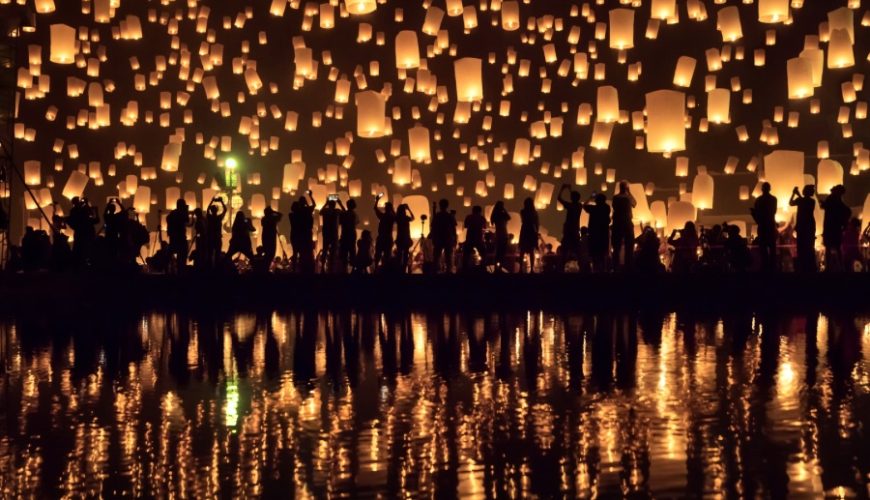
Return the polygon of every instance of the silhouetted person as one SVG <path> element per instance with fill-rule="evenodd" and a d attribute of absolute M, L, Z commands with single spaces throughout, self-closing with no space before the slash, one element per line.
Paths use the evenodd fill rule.
<path fill-rule="evenodd" d="M 372 250 L 373 242 L 371 232 L 368 230 L 363 230 L 357 243 L 355 259 L 353 266 L 353 272 L 356 274 L 367 274 L 373 263 Z"/>
<path fill-rule="evenodd" d="M 188 254 L 187 229 L 190 224 L 190 214 L 188 204 L 182 199 L 176 200 L 176 208 L 169 213 L 166 218 L 167 232 L 169 240 L 169 251 L 175 257 L 178 270 L 180 271 L 185 268 L 188 258 Z"/>
<path fill-rule="evenodd" d="M 698 260 L 698 252 L 699 240 L 695 225 L 692 221 L 687 221 L 682 230 L 673 230 L 668 240 L 668 244 L 674 247 L 673 259 L 671 265 L 671 270 L 676 273 L 685 273 L 694 270 Z"/>
<path fill-rule="evenodd" d="M 563 225 L 563 237 L 561 243 L 560 250 L 563 260 L 563 264 L 570 260 L 578 258 L 579 248 L 579 242 L 580 220 L 582 208 L 580 193 L 578 191 L 570 190 L 570 200 L 565 200 L 564 195 L 565 191 L 570 189 L 569 184 L 563 184 L 559 192 L 557 200 L 564 208 L 566 213 Z"/>
<path fill-rule="evenodd" d="M 630 268 L 632 256 L 634 251 L 634 240 L 633 209 L 636 205 L 636 201 L 631 193 L 627 181 L 620 181 L 617 191 L 612 200 L 612 246 L 613 266 L 615 270 Z M 624 257 L 620 261 L 620 253 Z"/>
<path fill-rule="evenodd" d="M 336 197 L 330 196 L 320 211 L 321 219 L 321 232 L 322 236 L 321 259 L 321 273 L 332 271 L 338 249 L 339 229 L 339 220 L 340 212 L 336 205 Z"/>
<path fill-rule="evenodd" d="M 374 207 L 375 214 L 378 219 L 378 232 L 375 246 L 374 265 L 376 268 L 389 262 L 392 256 L 393 238 L 393 231 L 396 215 L 391 202 L 385 202 L 383 212 L 378 206 L 379 201 L 383 195 L 377 194 Z"/>
<path fill-rule="evenodd" d="M 509 239 L 507 224 L 511 217 L 507 210 L 505 209 L 503 201 L 499 200 L 495 204 L 490 217 L 490 222 L 494 228 L 495 232 L 495 239 L 494 243 L 495 251 L 495 270 L 499 271 L 503 270 L 508 249 Z"/>
<path fill-rule="evenodd" d="M 862 260 L 860 243 L 861 235 L 861 223 L 860 219 L 854 217 L 849 220 L 843 233 L 842 254 L 843 252 L 844 269 L 849 272 L 861 272 Z"/>
<path fill-rule="evenodd" d="M 589 222 L 590 254 L 592 261 L 593 271 L 597 272 L 601 272 L 605 270 L 609 244 L 609 237 L 610 215 L 611 209 L 607 202 L 606 194 L 598 193 L 593 195 L 594 203 L 588 202 L 583 205 L 583 209 L 589 213 Z"/>
<path fill-rule="evenodd" d="M 764 182 L 761 187 L 762 193 L 756 200 L 754 206 L 750 211 L 758 227 L 756 241 L 761 257 L 761 261 L 762 269 L 768 271 L 776 270 L 776 245 L 778 237 L 777 228 L 775 217 L 777 210 L 777 198 L 770 193 L 771 187 L 768 182 Z"/>
<path fill-rule="evenodd" d="M 291 205 L 290 219 L 291 229 L 290 233 L 293 252 L 293 267 L 296 272 L 313 272 L 315 267 L 314 258 L 313 230 L 315 203 L 309 190 L 307 199 L 303 196 Z"/>
<path fill-rule="evenodd" d="M 472 269 L 473 259 L 473 255 L 476 250 L 482 262 L 484 262 L 486 255 L 486 251 L 484 239 L 484 234 L 487 224 L 482 208 L 478 205 L 472 207 L 472 213 L 465 218 L 464 225 L 466 232 L 466 238 L 463 247 L 463 270 L 468 270 Z"/>
<path fill-rule="evenodd" d="M 827 271 L 843 271 L 842 251 L 843 233 L 851 216 L 851 210 L 843 200 L 845 189 L 841 184 L 832 188 L 829 196 L 821 203 L 821 207 L 824 211 L 823 230 L 823 243 L 825 247 L 825 265 Z"/>
<path fill-rule="evenodd" d="M 86 198 L 73 197 L 72 201 L 72 205 L 69 216 L 67 218 L 67 223 L 74 233 L 73 250 L 74 260 L 77 266 L 82 267 L 89 265 L 92 257 L 96 235 L 95 225 L 99 223 L 99 219 L 96 207 L 91 206 Z"/>
<path fill-rule="evenodd" d="M 532 198 L 528 197 L 524 201 L 523 207 L 520 212 L 521 220 L 521 226 L 519 238 L 519 242 L 520 272 L 524 272 L 525 262 L 525 255 L 529 255 L 529 272 L 533 274 L 535 266 L 535 252 L 537 248 L 540 235 L 539 230 L 539 218 L 538 213 L 534 206 Z"/>
<path fill-rule="evenodd" d="M 33 227 L 27 225 L 21 244 L 21 260 L 24 271 L 31 272 L 43 269 L 47 267 L 51 245 L 47 233 L 43 230 L 34 229 Z"/>
<path fill-rule="evenodd" d="M 452 272 L 453 258 L 453 254 L 457 238 L 457 222 L 455 216 L 452 212 L 448 211 L 449 203 L 447 199 L 441 199 L 438 203 L 438 210 L 434 213 L 431 224 L 431 236 L 434 250 L 433 261 L 436 273 L 440 268 L 442 256 L 445 262 L 445 269 L 448 274 Z"/>
<path fill-rule="evenodd" d="M 723 224 L 722 228 L 727 237 L 724 241 L 724 254 L 730 269 L 737 272 L 744 272 L 749 268 L 752 259 L 750 253 L 747 239 L 740 235 L 740 227 L 733 225 Z"/>
<path fill-rule="evenodd" d="M 55 271 L 64 271 L 72 264 L 72 253 L 69 244 L 69 237 L 62 231 L 67 227 L 63 217 L 55 213 L 52 217 L 52 248 L 51 253 L 52 263 L 51 268 Z"/>
<path fill-rule="evenodd" d="M 275 257 L 277 252 L 278 224 L 282 218 L 282 214 L 274 210 L 271 206 L 266 206 L 261 222 L 261 242 L 263 250 L 263 256 L 266 263 L 266 271 Z"/>
<path fill-rule="evenodd" d="M 207 244 L 205 250 L 206 260 L 208 267 L 214 268 L 220 262 L 223 243 L 223 220 L 227 211 L 226 205 L 222 197 L 213 197 L 207 208 L 206 221 L 206 240 Z"/>
<path fill-rule="evenodd" d="M 195 208 L 192 213 L 192 221 L 194 232 L 194 248 L 190 256 L 194 263 L 195 268 L 202 269 L 208 266 L 208 259 L 207 222 L 205 214 L 201 208 Z"/>
<path fill-rule="evenodd" d="M 251 262 L 254 256 L 253 252 L 251 235 L 255 230 L 251 221 L 241 209 L 235 216 L 231 230 L 231 237 L 227 253 L 227 257 L 231 260 L 239 253 L 243 255 Z"/>
<path fill-rule="evenodd" d="M 645 273 L 655 273 L 664 271 L 664 267 L 660 260 L 659 251 L 661 244 L 655 229 L 650 226 L 646 226 L 636 240 L 637 246 L 637 252 L 635 264 L 638 271 Z"/>
<path fill-rule="evenodd" d="M 339 259 L 342 264 L 342 272 L 346 273 L 349 266 L 353 265 L 356 253 L 357 227 L 359 220 L 356 211 L 356 201 L 350 198 L 345 206 L 339 199 L 338 203 L 342 211 L 339 216 L 340 235 L 339 244 Z"/>
<path fill-rule="evenodd" d="M 103 221 L 104 225 L 103 230 L 106 255 L 110 261 L 115 262 L 119 261 L 123 243 L 122 238 L 125 228 L 125 220 L 128 216 L 119 198 L 114 197 L 109 199 L 103 211 Z"/>
<path fill-rule="evenodd" d="M 805 185 L 802 193 L 795 187 L 789 202 L 790 206 L 797 207 L 795 230 L 797 235 L 796 242 L 797 260 L 795 268 L 800 272 L 816 272 L 816 257 L 815 246 L 816 232 L 815 209 L 816 203 L 814 198 L 815 190 L 814 185 Z"/>
<path fill-rule="evenodd" d="M 411 233 L 411 222 L 415 220 L 415 216 L 408 205 L 403 203 L 399 205 L 396 215 L 396 254 L 400 271 L 407 272 L 410 258 L 410 250 L 413 244 Z"/>

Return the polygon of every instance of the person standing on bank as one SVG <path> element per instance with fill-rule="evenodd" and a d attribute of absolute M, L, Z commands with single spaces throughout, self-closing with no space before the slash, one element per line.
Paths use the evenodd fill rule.
<path fill-rule="evenodd" d="M 772 271 L 776 269 L 776 245 L 778 237 L 777 226 L 775 218 L 777 210 L 777 198 L 770 193 L 771 187 L 768 182 L 764 182 L 761 187 L 762 193 L 756 200 L 754 206 L 750 211 L 758 227 L 756 241 L 758 245 L 761 256 L 761 261 L 762 269 L 766 271 Z"/>
<path fill-rule="evenodd" d="M 190 216 L 189 207 L 183 198 L 176 201 L 176 207 L 166 216 L 167 233 L 169 240 L 169 250 L 171 255 L 175 257 L 177 270 L 180 272 L 184 270 L 187 264 L 188 256 L 188 252 L 187 229 L 190 225 Z"/>
<path fill-rule="evenodd" d="M 815 190 L 814 185 L 805 185 L 801 194 L 798 187 L 794 187 L 789 203 L 791 207 L 797 207 L 795 230 L 797 235 L 796 240 L 797 261 L 795 268 L 798 272 L 813 272 L 817 271 L 816 262 L 815 242 L 816 236 L 816 224 L 814 215 L 816 203 L 814 198 Z"/>
<path fill-rule="evenodd" d="M 266 262 L 267 270 L 274 260 L 277 251 L 278 225 L 283 215 L 275 210 L 270 206 L 266 206 L 261 222 L 262 231 L 261 240 L 264 256 Z"/>
<path fill-rule="evenodd" d="M 321 219 L 322 247 L 321 252 L 321 273 L 333 270 L 336 255 L 338 250 L 339 228 L 339 218 L 340 214 L 336 205 L 337 195 L 330 195 L 320 211 Z"/>
<path fill-rule="evenodd" d="M 374 265 L 375 269 L 389 262 L 392 256 L 393 238 L 393 229 L 395 224 L 396 216 L 393 206 L 391 202 L 385 202 L 383 211 L 377 206 L 383 194 L 377 194 L 374 207 L 375 214 L 378 219 L 378 232 L 375 246 Z"/>
<path fill-rule="evenodd" d="M 504 206 L 504 202 L 500 200 L 495 203 L 490 218 L 490 222 L 494 228 L 495 232 L 495 271 L 498 272 L 505 270 L 504 266 L 509 244 L 509 238 L 507 225 L 511 218 Z"/>
<path fill-rule="evenodd" d="M 341 210 L 339 217 L 340 234 L 339 245 L 339 260 L 342 265 L 341 271 L 346 274 L 348 267 L 353 265 L 355 261 L 356 249 L 358 217 L 355 211 L 356 203 L 354 199 L 349 199 L 345 207 L 339 198 L 338 203 Z"/>
<path fill-rule="evenodd" d="M 538 213 L 534 206 L 532 198 L 528 197 L 524 201 L 523 207 L 520 213 L 521 219 L 521 226 L 519 240 L 519 250 L 520 272 L 524 272 L 525 264 L 525 255 L 529 255 L 529 272 L 534 274 L 535 264 L 535 253 L 537 248 L 540 235 L 539 230 L 539 218 Z"/>
<path fill-rule="evenodd" d="M 431 224 L 431 235 L 434 249 L 433 256 L 433 265 L 436 273 L 440 271 L 442 254 L 445 262 L 446 273 L 451 274 L 453 269 L 453 258 L 457 237 L 457 222 L 454 214 L 448 210 L 449 204 L 448 199 L 441 199 L 438 203 L 438 210 L 434 213 Z"/>
<path fill-rule="evenodd" d="M 618 186 L 618 191 L 612 200 L 613 219 L 612 224 L 612 252 L 614 270 L 628 270 L 631 266 L 634 249 L 634 239 L 633 209 L 636 205 L 636 200 L 632 195 L 627 181 L 621 181 Z"/>
<path fill-rule="evenodd" d="M 560 249 L 562 257 L 562 266 L 570 260 L 575 260 L 579 258 L 580 228 L 580 220 L 582 208 L 581 200 L 581 196 L 578 191 L 570 190 L 570 200 L 564 199 L 564 192 L 570 189 L 569 184 L 563 184 L 559 192 L 557 200 L 565 209 L 566 214 L 563 226 L 563 237 L 561 243 Z"/>
<path fill-rule="evenodd" d="M 832 188 L 829 196 L 821 203 L 821 207 L 824 211 L 823 232 L 823 243 L 825 247 L 825 271 L 844 271 L 842 250 L 843 234 L 851 216 L 851 210 L 843 200 L 845 189 L 841 184 Z"/>
<path fill-rule="evenodd" d="M 609 244 L 609 232 L 611 208 L 607 203 L 607 198 L 605 194 L 601 193 L 593 194 L 591 201 L 583 205 L 583 209 L 589 214 L 589 248 L 592 265 L 594 272 L 604 272 L 606 268 Z"/>
<path fill-rule="evenodd" d="M 401 273 L 408 272 L 408 267 L 410 259 L 410 250 L 413 244 L 411 233 L 411 222 L 415 221 L 415 216 L 408 205 L 403 203 L 399 205 L 396 217 L 396 252 L 399 268 Z"/>

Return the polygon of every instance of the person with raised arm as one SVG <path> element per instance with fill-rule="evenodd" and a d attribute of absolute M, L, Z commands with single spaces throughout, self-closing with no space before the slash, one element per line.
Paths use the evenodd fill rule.
<path fill-rule="evenodd" d="M 796 185 L 789 201 L 789 205 L 797 208 L 795 228 L 796 235 L 796 242 L 797 260 L 795 268 L 798 272 L 813 272 L 817 270 L 815 246 L 816 232 L 815 210 L 816 204 L 814 197 L 816 188 L 812 185 L 805 185 L 801 193 Z"/>
<path fill-rule="evenodd" d="M 618 186 L 618 191 L 612 199 L 612 253 L 614 270 L 626 270 L 630 269 L 634 252 L 635 236 L 634 237 L 633 211 L 637 203 L 630 191 L 628 181 L 621 181 Z"/>
<path fill-rule="evenodd" d="M 524 272 L 525 264 L 525 256 L 529 255 L 529 272 L 534 274 L 535 264 L 535 256 L 540 236 L 540 231 L 539 216 L 531 197 L 527 197 L 524 201 L 523 207 L 520 212 L 521 220 L 521 226 L 519 238 L 519 250 L 520 272 Z"/>
<path fill-rule="evenodd" d="M 394 241 L 393 236 L 393 230 L 396 219 L 396 214 L 391 202 L 385 202 L 383 211 L 379 207 L 379 202 L 383 195 L 379 193 L 376 197 L 374 207 L 374 211 L 378 221 L 378 231 L 375 246 L 374 265 L 376 269 L 380 266 L 386 265 L 392 258 L 392 249 Z"/>
<path fill-rule="evenodd" d="M 396 254 L 399 268 L 401 273 L 409 272 L 410 254 L 410 250 L 413 245 L 413 240 L 411 236 L 411 223 L 416 219 L 408 204 L 403 203 L 399 205 L 396 215 Z"/>
<path fill-rule="evenodd" d="M 339 198 L 338 203 L 341 211 L 339 217 L 340 234 L 339 245 L 339 260 L 342 265 L 341 271 L 344 273 L 348 272 L 348 267 L 353 265 L 356 253 L 357 227 L 359 220 L 356 210 L 356 203 L 354 199 L 349 199 L 345 206 Z"/>
<path fill-rule="evenodd" d="M 558 194 L 557 200 L 565 210 L 565 220 L 563 224 L 563 235 L 560 247 L 563 268 L 566 263 L 571 260 L 577 260 L 579 256 L 580 230 L 580 220 L 582 208 L 580 192 L 571 190 L 569 184 L 563 184 Z M 570 191 L 569 199 L 565 199 L 564 194 L 566 191 Z"/>

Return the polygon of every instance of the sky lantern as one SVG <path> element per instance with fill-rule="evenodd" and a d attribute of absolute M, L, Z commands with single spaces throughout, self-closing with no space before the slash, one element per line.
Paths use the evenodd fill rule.
<path fill-rule="evenodd" d="M 821 159 L 818 165 L 816 188 L 818 194 L 823 195 L 829 194 L 834 186 L 843 184 L 844 170 L 843 166 L 837 161 L 829 159 Z"/>
<path fill-rule="evenodd" d="M 841 7 L 827 13 L 828 21 L 828 27 L 831 32 L 840 29 L 846 30 L 853 45 L 855 40 L 854 25 L 854 15 L 853 10 L 847 7 Z"/>
<path fill-rule="evenodd" d="M 676 17 L 677 13 L 676 4 L 676 0 L 652 0 L 651 4 L 650 17 L 654 19 L 664 20 L 666 21 Z"/>
<path fill-rule="evenodd" d="M 789 0 L 758 0 L 758 20 L 763 23 L 778 23 L 786 21 L 789 17 Z"/>
<path fill-rule="evenodd" d="M 717 16 L 717 28 L 720 32 L 722 36 L 723 42 L 733 42 L 739 40 L 743 36 L 741 23 L 739 14 L 739 10 L 737 6 L 732 5 L 719 10 Z"/>
<path fill-rule="evenodd" d="M 692 203 L 699 209 L 712 209 L 714 200 L 714 180 L 707 172 L 699 172 L 694 179 L 692 189 Z"/>
<path fill-rule="evenodd" d="M 40 161 L 30 160 L 24 162 L 24 182 L 29 186 L 38 186 L 41 182 L 41 165 Z"/>
<path fill-rule="evenodd" d="M 828 46 L 828 52 L 827 65 L 828 69 L 843 68 L 854 66 L 854 52 L 851 39 L 847 31 L 843 29 L 836 29 L 831 32 L 830 40 Z"/>
<path fill-rule="evenodd" d="M 802 188 L 804 181 L 804 155 L 802 151 L 777 150 L 764 157 L 764 179 L 771 184 L 771 194 L 777 197 L 779 208 L 787 208 L 790 196 L 794 187 Z"/>
<path fill-rule="evenodd" d="M 368 90 L 355 94 L 355 98 L 357 111 L 357 136 L 364 138 L 378 138 L 384 136 L 386 125 L 386 103 L 383 95 L 374 91 Z"/>
<path fill-rule="evenodd" d="M 788 59 L 787 64 L 788 93 L 789 99 L 802 99 L 813 95 L 813 79 L 812 66 L 809 60 L 802 57 Z"/>
<path fill-rule="evenodd" d="M 177 200 L 181 199 L 181 194 L 179 186 L 170 186 L 166 188 L 165 195 L 165 205 L 164 203 L 165 210 L 170 211 L 175 209 L 177 204 Z"/>
<path fill-rule="evenodd" d="M 689 87 L 691 84 L 694 72 L 697 64 L 697 60 L 688 56 L 682 56 L 678 58 L 673 79 L 673 84 L 682 87 Z"/>
<path fill-rule="evenodd" d="M 403 30 L 396 35 L 395 42 L 396 68 L 401 69 L 410 69 L 419 67 L 420 63 L 420 58 L 418 41 L 416 32 L 409 30 Z"/>
<path fill-rule="evenodd" d="M 403 197 L 401 202 L 408 205 L 415 217 L 415 221 L 411 224 L 411 236 L 415 239 L 420 238 L 426 232 L 428 233 L 429 228 L 428 224 L 431 219 L 431 204 L 427 196 L 423 195 L 411 195 Z M 424 223 L 421 222 L 424 217 L 427 219 L 424 230 Z"/>
<path fill-rule="evenodd" d="M 591 147 L 598 150 L 607 150 L 609 146 L 611 136 L 613 128 L 613 123 L 605 123 L 596 121 L 593 127 L 593 131 L 590 143 Z"/>
<path fill-rule="evenodd" d="M 697 215 L 696 207 L 690 202 L 686 201 L 674 201 L 668 205 L 667 216 L 667 223 L 665 233 L 669 235 L 673 230 L 682 230 L 686 222 L 695 222 Z"/>
<path fill-rule="evenodd" d="M 393 170 L 392 180 L 394 184 L 401 186 L 407 185 L 411 182 L 412 168 L 411 161 L 408 156 L 401 156 L 395 160 Z"/>
<path fill-rule="evenodd" d="M 655 228 L 664 228 L 667 223 L 667 207 L 664 201 L 660 200 L 655 200 L 650 205 L 650 211 L 653 224 Z"/>
<path fill-rule="evenodd" d="M 62 24 L 52 24 L 50 28 L 50 53 L 49 60 L 54 63 L 61 64 L 70 64 L 74 62 L 78 51 L 75 28 Z"/>
<path fill-rule="evenodd" d="M 377 4 L 376 0 L 345 0 L 345 5 L 348 13 L 355 15 L 363 15 L 373 13 L 377 8 Z"/>
<path fill-rule="evenodd" d="M 427 162 L 431 161 L 430 146 L 430 140 L 429 129 L 419 124 L 408 130 L 408 144 L 411 158 L 415 161 L 420 162 Z"/>
<path fill-rule="evenodd" d="M 501 25 L 503 30 L 508 31 L 514 31 L 520 28 L 519 7 L 519 3 L 515 0 L 508 0 L 501 3 Z"/>
<path fill-rule="evenodd" d="M 164 146 L 161 164 L 161 169 L 165 171 L 174 172 L 178 170 L 182 148 L 182 144 L 180 143 L 170 142 Z"/>
<path fill-rule="evenodd" d="M 516 138 L 512 160 L 514 165 L 521 166 L 528 165 L 530 156 L 531 142 L 525 138 Z"/>
<path fill-rule="evenodd" d="M 647 114 L 646 135 L 646 146 L 648 151 L 654 153 L 670 153 L 676 151 L 681 151 L 685 149 L 685 95 L 682 91 L 660 90 L 646 94 L 646 110 Z"/>
<path fill-rule="evenodd" d="M 65 198 L 70 199 L 77 197 L 81 197 L 84 193 L 84 191 L 90 179 L 87 175 L 77 170 L 71 172 L 63 189 L 62 194 Z"/>
<path fill-rule="evenodd" d="M 479 58 L 468 57 L 454 60 L 454 68 L 457 100 L 460 102 L 471 102 L 483 100 L 482 66 L 482 60 Z"/>
<path fill-rule="evenodd" d="M 445 13 L 444 10 L 434 6 L 430 6 L 427 10 L 421 32 L 431 36 L 436 36 L 438 33 Z"/>
<path fill-rule="evenodd" d="M 730 90 L 726 88 L 717 88 L 708 92 L 707 113 L 707 118 L 710 123 L 719 124 L 730 122 Z"/>
<path fill-rule="evenodd" d="M 150 212 L 151 200 L 151 188 L 146 185 L 139 185 L 133 199 L 133 206 L 136 211 L 141 214 L 147 214 Z"/>
<path fill-rule="evenodd" d="M 619 107 L 618 92 L 616 88 L 612 86 L 602 86 L 597 89 L 596 111 L 597 109 L 596 121 L 603 123 L 611 123 L 619 120 Z"/>
<path fill-rule="evenodd" d="M 637 224 L 643 225 L 652 221 L 653 217 L 649 205 L 646 193 L 642 183 L 630 183 L 629 188 L 630 192 L 636 201 L 636 205 L 632 211 L 633 221 Z"/>
<path fill-rule="evenodd" d="M 634 9 L 619 8 L 610 10 L 609 14 L 610 48 L 621 50 L 630 49 L 634 47 Z"/>
<path fill-rule="evenodd" d="M 825 64 L 824 57 L 824 51 L 817 48 L 806 48 L 800 53 L 799 57 L 806 60 L 810 64 L 813 86 L 819 88 L 822 84 L 822 78 Z"/>

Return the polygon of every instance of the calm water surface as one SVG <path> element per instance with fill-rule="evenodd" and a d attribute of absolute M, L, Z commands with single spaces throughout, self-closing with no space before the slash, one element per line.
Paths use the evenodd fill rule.
<path fill-rule="evenodd" d="M 464 313 L 278 312 L 216 315 L 212 313 L 163 313 L 98 319 L 19 317 L 0 322 L 0 402 L 0 494 L 32 496 L 248 496 L 293 497 L 355 496 L 582 497 L 637 494 L 664 497 L 728 496 L 867 497 L 870 480 L 870 331 L 867 318 L 818 314 L 697 316 L 678 313 L 550 314 L 544 312 Z"/>

